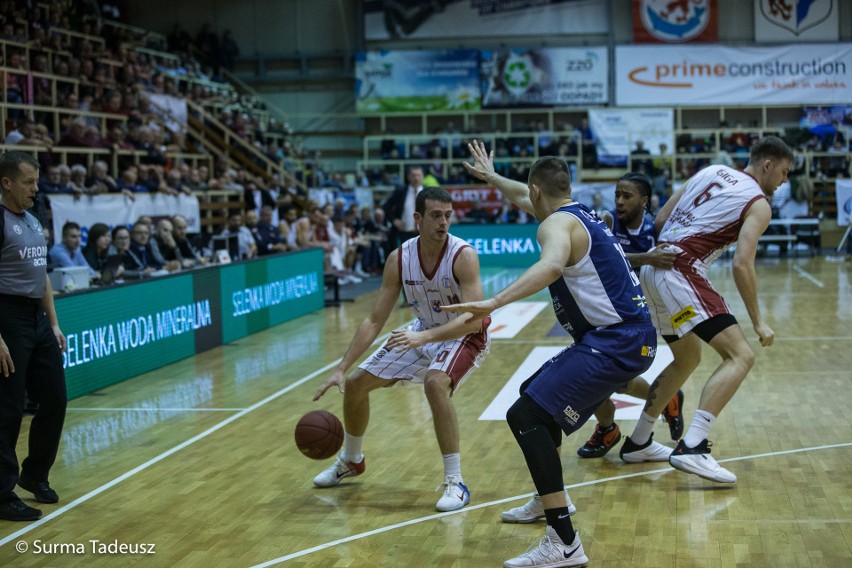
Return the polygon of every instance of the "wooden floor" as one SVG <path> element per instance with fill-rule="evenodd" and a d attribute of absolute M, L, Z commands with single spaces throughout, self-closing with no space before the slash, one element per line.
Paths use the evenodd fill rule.
<path fill-rule="evenodd" d="M 462 433 L 462 465 L 473 503 L 459 513 L 435 514 L 442 466 L 422 388 L 395 388 L 373 393 L 372 420 L 365 442 L 367 473 L 334 489 L 314 489 L 310 479 L 331 461 L 311 461 L 295 450 L 293 427 L 303 413 L 320 408 L 342 415 L 342 398 L 337 392 L 314 404 L 311 395 L 343 352 L 374 296 L 368 295 L 354 303 L 328 309 L 71 402 L 60 454 L 50 480 L 62 497 L 60 504 L 44 506 L 45 518 L 35 523 L 0 522 L 0 566 L 76 566 L 239 567 L 270 565 L 341 567 L 404 566 L 476 567 L 501 565 L 543 535 L 545 525 L 502 525 L 499 512 L 523 503 L 533 488 L 519 449 L 504 422 L 479 420 L 479 416 L 534 347 L 564 345 L 565 338 L 547 336 L 555 320 L 549 307 L 512 339 L 493 341 L 491 355 L 454 397 Z M 852 567 L 852 337 L 851 264 L 829 264 L 821 258 L 762 259 L 758 272 L 762 308 L 777 333 L 776 346 L 761 350 L 749 325 L 744 328 L 758 355 L 755 368 L 713 429 L 714 454 L 740 477 L 734 486 L 722 486 L 671 470 L 664 464 L 623 465 L 614 451 L 603 459 L 581 460 L 574 453 L 592 431 L 592 422 L 563 445 L 565 480 L 578 511 L 574 519 L 593 567 Z M 721 260 L 711 276 L 743 323 L 748 321 L 735 290 L 729 264 Z M 717 359 L 710 351 L 685 388 L 687 418 L 691 418 L 701 387 Z M 154 555 L 92 553 L 93 544 L 154 545 Z M 483 271 L 487 295 L 506 285 L 518 270 Z M 410 320 L 410 310 L 396 309 L 387 329 Z M 667 442 L 667 427 L 660 422 L 655 438 Z M 18 455 L 25 456 L 26 420 Z M 624 421 L 621 428 L 629 434 L 634 422 Z"/>

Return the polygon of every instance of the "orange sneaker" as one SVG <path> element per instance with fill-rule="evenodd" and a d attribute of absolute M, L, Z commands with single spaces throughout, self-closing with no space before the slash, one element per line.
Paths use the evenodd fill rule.
<path fill-rule="evenodd" d="M 609 428 L 605 429 L 598 423 L 591 437 L 586 444 L 577 450 L 577 454 L 583 458 L 595 458 L 603 456 L 621 440 L 620 430 L 617 424 L 613 423 Z"/>

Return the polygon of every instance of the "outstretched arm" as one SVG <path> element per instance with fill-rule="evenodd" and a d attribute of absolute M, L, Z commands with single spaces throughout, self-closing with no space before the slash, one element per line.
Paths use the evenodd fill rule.
<path fill-rule="evenodd" d="M 378 336 L 386 322 L 399 296 L 401 285 L 397 257 L 399 250 L 397 249 L 388 256 L 384 269 L 381 289 L 371 312 L 361 323 L 345 354 L 333 375 L 316 391 L 313 400 L 318 400 L 334 384 L 343 393 L 345 373 L 363 354 Z"/>
<path fill-rule="evenodd" d="M 751 205 L 746 215 L 738 238 L 732 266 L 735 283 L 745 305 L 754 329 L 758 336 L 762 346 L 771 346 L 774 341 L 774 331 L 763 321 L 760 311 L 757 296 L 757 284 L 754 263 L 759 238 L 768 226 L 771 216 L 771 208 L 767 200 L 761 199 Z"/>
<path fill-rule="evenodd" d="M 526 184 L 505 178 L 495 172 L 493 164 L 493 150 L 489 153 L 486 149 L 485 144 L 480 141 L 474 140 L 467 144 L 473 159 L 473 165 L 463 162 L 464 167 L 470 174 L 500 190 L 506 198 L 528 214 L 535 215 L 529 196 L 529 189 Z"/>

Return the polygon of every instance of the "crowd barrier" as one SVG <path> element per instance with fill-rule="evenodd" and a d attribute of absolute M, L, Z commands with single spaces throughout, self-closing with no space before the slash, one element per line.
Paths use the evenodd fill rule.
<path fill-rule="evenodd" d="M 56 296 L 56 307 L 61 327 L 67 339 L 67 347 L 63 357 L 69 399 L 73 399 L 290 320 L 324 307 L 323 256 L 321 248 L 263 257 L 247 262 L 210 266 L 168 276 Z"/>

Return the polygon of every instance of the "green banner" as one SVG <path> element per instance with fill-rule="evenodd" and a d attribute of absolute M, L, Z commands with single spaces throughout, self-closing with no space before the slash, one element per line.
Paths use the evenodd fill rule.
<path fill-rule="evenodd" d="M 516 224 L 470 225 L 458 224 L 450 227 L 450 233 L 468 242 L 477 252 L 481 266 L 524 267 L 529 267 L 540 259 L 540 246 L 536 238 L 538 224 Z"/>
<path fill-rule="evenodd" d="M 320 248 L 235 264 L 209 267 L 201 270 L 55 298 L 61 328 L 66 335 L 67 347 L 63 357 L 69 399 L 78 397 L 209 349 L 320 309 L 324 306 L 323 255 Z"/>

